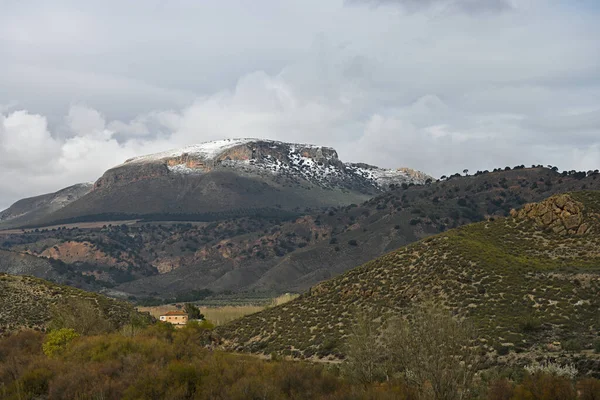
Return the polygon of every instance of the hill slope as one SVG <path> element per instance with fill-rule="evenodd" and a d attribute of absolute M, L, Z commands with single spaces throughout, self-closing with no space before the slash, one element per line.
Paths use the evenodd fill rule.
<path fill-rule="evenodd" d="M 600 189 L 600 174 L 560 173 L 544 168 L 516 168 L 469 176 L 455 177 L 427 185 L 399 186 L 362 204 L 332 208 L 325 212 L 312 212 L 299 218 L 288 220 L 267 215 L 228 219 L 209 223 L 140 223 L 128 225 L 99 227 L 92 229 L 51 229 L 4 236 L 0 245 L 8 249 L 63 260 L 73 271 L 84 275 L 85 279 L 95 278 L 97 283 L 114 287 L 125 296 L 149 297 L 167 297 L 205 288 L 218 292 L 226 290 L 241 291 L 253 290 L 275 292 L 302 291 L 319 282 L 328 279 L 402 246 L 453 227 L 506 215 L 513 208 L 521 208 L 526 202 L 540 201 L 556 193 L 585 189 Z"/>
<path fill-rule="evenodd" d="M 0 229 L 6 229 L 29 224 L 38 219 L 43 218 L 75 201 L 87 194 L 92 190 L 94 184 L 88 183 L 82 183 L 61 190 L 57 192 L 20 200 L 4 211 L 0 212 Z"/>
<path fill-rule="evenodd" d="M 51 317 L 51 307 L 68 299 L 74 299 L 78 301 L 86 300 L 91 302 L 106 317 L 118 326 L 129 320 L 129 316 L 134 310 L 130 304 L 112 299 L 93 293 L 86 292 L 67 286 L 58 285 L 39 279 L 27 276 L 16 276 L 0 273 L 0 334 L 4 332 L 26 328 L 37 329 L 45 329 Z"/>
<path fill-rule="evenodd" d="M 494 217 L 507 215 L 512 208 L 521 208 L 526 202 L 540 201 L 556 193 L 583 189 L 600 189 L 600 175 L 563 175 L 544 167 L 493 172 L 476 176 L 460 177 L 421 186 L 400 187 L 380 195 L 360 205 L 335 208 L 323 213 L 317 213 L 279 224 L 262 224 L 253 226 L 243 223 L 230 222 L 229 235 L 214 234 L 207 230 L 191 227 L 188 231 L 169 236 L 175 242 L 169 250 L 169 245 L 161 252 L 161 246 L 144 242 L 157 250 L 156 265 L 170 266 L 159 275 L 125 283 L 117 288 L 137 295 L 170 293 L 204 287 L 214 290 L 247 290 L 302 291 L 323 280 L 330 278 L 397 248 L 448 229 Z M 210 237 L 215 240 L 195 243 L 194 238 Z M 191 245 L 192 251 L 179 250 Z"/>
<path fill-rule="evenodd" d="M 473 321 L 478 329 L 488 350 L 500 344 L 523 350 L 537 344 L 577 337 L 589 346 L 600 328 L 600 192 L 575 192 L 570 194 L 554 196 L 539 204 L 527 206 L 510 217 L 468 225 L 418 242 L 395 251 L 311 288 L 309 292 L 287 304 L 245 317 L 219 329 L 230 349 L 267 353 L 274 351 L 301 356 L 334 354 L 341 355 L 341 343 L 350 330 L 355 314 L 365 312 L 375 320 L 404 312 L 412 304 L 432 300 Z"/>

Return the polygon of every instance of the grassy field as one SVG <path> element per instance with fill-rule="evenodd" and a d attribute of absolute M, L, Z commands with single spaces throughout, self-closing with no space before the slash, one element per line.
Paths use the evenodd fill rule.
<path fill-rule="evenodd" d="M 222 325 L 245 316 L 262 311 L 269 307 L 276 306 L 283 304 L 299 296 L 296 294 L 285 294 L 272 299 L 267 303 L 263 305 L 252 304 L 240 305 L 206 306 L 198 304 L 205 318 L 217 326 Z M 148 312 L 153 316 L 157 318 L 167 312 L 177 310 L 183 309 L 183 303 L 170 304 L 152 307 L 138 307 L 138 311 L 143 312 Z"/>

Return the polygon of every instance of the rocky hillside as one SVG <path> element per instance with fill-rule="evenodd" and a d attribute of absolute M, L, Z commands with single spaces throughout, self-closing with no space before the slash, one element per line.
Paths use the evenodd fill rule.
<path fill-rule="evenodd" d="M 358 313 L 366 313 L 375 325 L 391 316 L 405 313 L 411 305 L 433 301 L 472 321 L 480 333 L 482 348 L 489 353 L 512 351 L 521 352 L 539 346 L 545 349 L 563 345 L 573 338 L 584 348 L 590 348 L 600 329 L 600 192 L 585 191 L 553 196 L 539 204 L 529 205 L 506 218 L 499 218 L 465 226 L 411 244 L 349 271 L 338 277 L 313 286 L 309 291 L 290 303 L 245 317 L 219 329 L 229 349 L 264 353 L 277 352 L 303 357 L 332 355 L 343 358 L 343 343 Z"/>
<path fill-rule="evenodd" d="M 129 320 L 129 316 L 134 310 L 130 304 L 105 297 L 94 293 L 85 292 L 71 287 L 58 285 L 39 279 L 27 276 L 14 276 L 0 273 L 0 333 L 26 328 L 35 329 L 45 329 L 51 317 L 51 307 L 72 298 L 78 301 L 89 301 L 106 317 L 118 326 Z"/>
<path fill-rule="evenodd" d="M 328 279 L 402 246 L 455 227 L 508 214 L 511 209 L 523 207 L 524 203 L 542 200 L 556 193 L 585 189 L 600 189 L 600 175 L 561 174 L 546 168 L 518 168 L 465 177 L 458 177 L 421 186 L 399 187 L 361 204 L 335 208 L 275 225 L 240 225 L 240 231 L 235 231 L 236 222 L 229 222 L 230 227 L 211 237 L 210 229 L 191 227 L 184 233 L 172 236 L 173 246 L 167 245 L 163 251 L 155 246 L 163 274 L 121 284 L 117 289 L 140 296 L 148 296 L 154 293 L 170 293 L 204 287 L 213 290 L 303 291 L 318 282 Z M 193 238 L 215 238 L 198 246 Z"/>
<path fill-rule="evenodd" d="M 387 170 L 364 164 L 342 163 L 335 150 L 331 148 L 254 139 L 236 139 L 210 142 L 177 150 L 131 159 L 120 165 L 107 171 L 95 184 L 91 192 L 51 214 L 32 221 L 28 220 L 28 225 L 46 225 L 60 223 L 116 219 L 185 220 L 209 221 L 238 216 L 250 216 L 259 213 L 281 216 L 291 211 L 300 212 L 309 207 L 318 208 L 343 205 L 364 201 L 389 189 L 390 185 L 409 183 L 421 184 L 431 177 L 409 169 Z"/>
<path fill-rule="evenodd" d="M 9 235 L 0 240 L 0 246 L 19 252 L 62 260 L 74 272 L 91 283 L 109 287 L 114 295 L 160 298 L 207 289 L 215 292 L 230 291 L 241 292 L 248 291 L 271 292 L 304 291 L 316 283 L 328 279 L 407 244 L 461 225 L 507 215 L 512 208 L 520 209 L 525 203 L 542 200 L 556 193 L 586 189 L 600 189 L 600 175 L 581 173 L 562 174 L 546 168 L 517 168 L 468 176 L 456 177 L 425 185 L 401 185 L 362 204 L 331 208 L 324 212 L 314 212 L 287 221 L 267 215 L 230 219 L 212 222 L 144 223 L 99 226 L 93 229 L 52 229 Z"/>
<path fill-rule="evenodd" d="M 54 193 L 24 199 L 17 202 L 7 209 L 0 213 L 0 229 L 5 229 L 22 225 L 26 225 L 36 220 L 47 216 L 89 193 L 93 189 L 93 184 L 89 183 L 82 183 L 66 188 Z"/>

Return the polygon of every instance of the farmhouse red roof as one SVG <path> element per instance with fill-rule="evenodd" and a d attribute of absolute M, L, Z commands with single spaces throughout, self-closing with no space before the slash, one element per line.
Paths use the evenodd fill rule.
<path fill-rule="evenodd" d="M 170 311 L 163 315 L 168 316 L 184 316 L 188 314 L 182 311 Z"/>

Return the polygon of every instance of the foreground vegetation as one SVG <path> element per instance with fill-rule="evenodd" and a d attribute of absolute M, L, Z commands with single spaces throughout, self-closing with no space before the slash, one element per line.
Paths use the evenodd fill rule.
<path fill-rule="evenodd" d="M 73 329 L 61 328 L 47 334 L 28 330 L 0 339 L 0 399 L 212 399 L 393 399 L 438 400 L 469 399 L 510 400 L 533 399 L 546 400 L 597 399 L 600 392 L 600 381 L 588 378 L 576 381 L 567 368 L 553 365 L 473 375 L 452 387 L 439 386 L 444 390 L 433 390 L 440 381 L 427 370 L 435 363 L 421 365 L 417 374 L 396 374 L 383 379 L 356 380 L 357 364 L 355 359 L 345 364 L 325 364 L 317 365 L 299 361 L 264 360 L 254 357 L 224 353 L 213 349 L 212 332 L 195 322 L 182 329 L 175 329 L 167 324 L 160 323 L 141 328 L 92 336 L 79 335 Z M 458 377 L 464 370 L 460 369 L 450 377 Z"/>
<path fill-rule="evenodd" d="M 50 306 L 47 332 L 24 329 L 0 338 L 0 398 L 5 399 L 254 399 L 357 399 L 474 400 L 574 399 L 595 400 L 600 392 L 600 381 L 580 374 L 576 366 L 553 362 L 501 369 L 484 365 L 485 357 L 476 345 L 478 338 L 469 321 L 457 318 L 438 307 L 417 307 L 405 318 L 398 318 L 376 323 L 366 314 L 353 324 L 350 333 L 341 344 L 348 358 L 342 362 L 320 363 L 285 360 L 274 354 L 266 358 L 222 352 L 222 340 L 209 321 L 193 321 L 181 329 L 134 312 L 124 316 L 119 325 L 90 299 L 82 298 L 63 300 Z M 184 309 L 194 319 L 202 318 L 202 311 L 188 302 Z"/>

